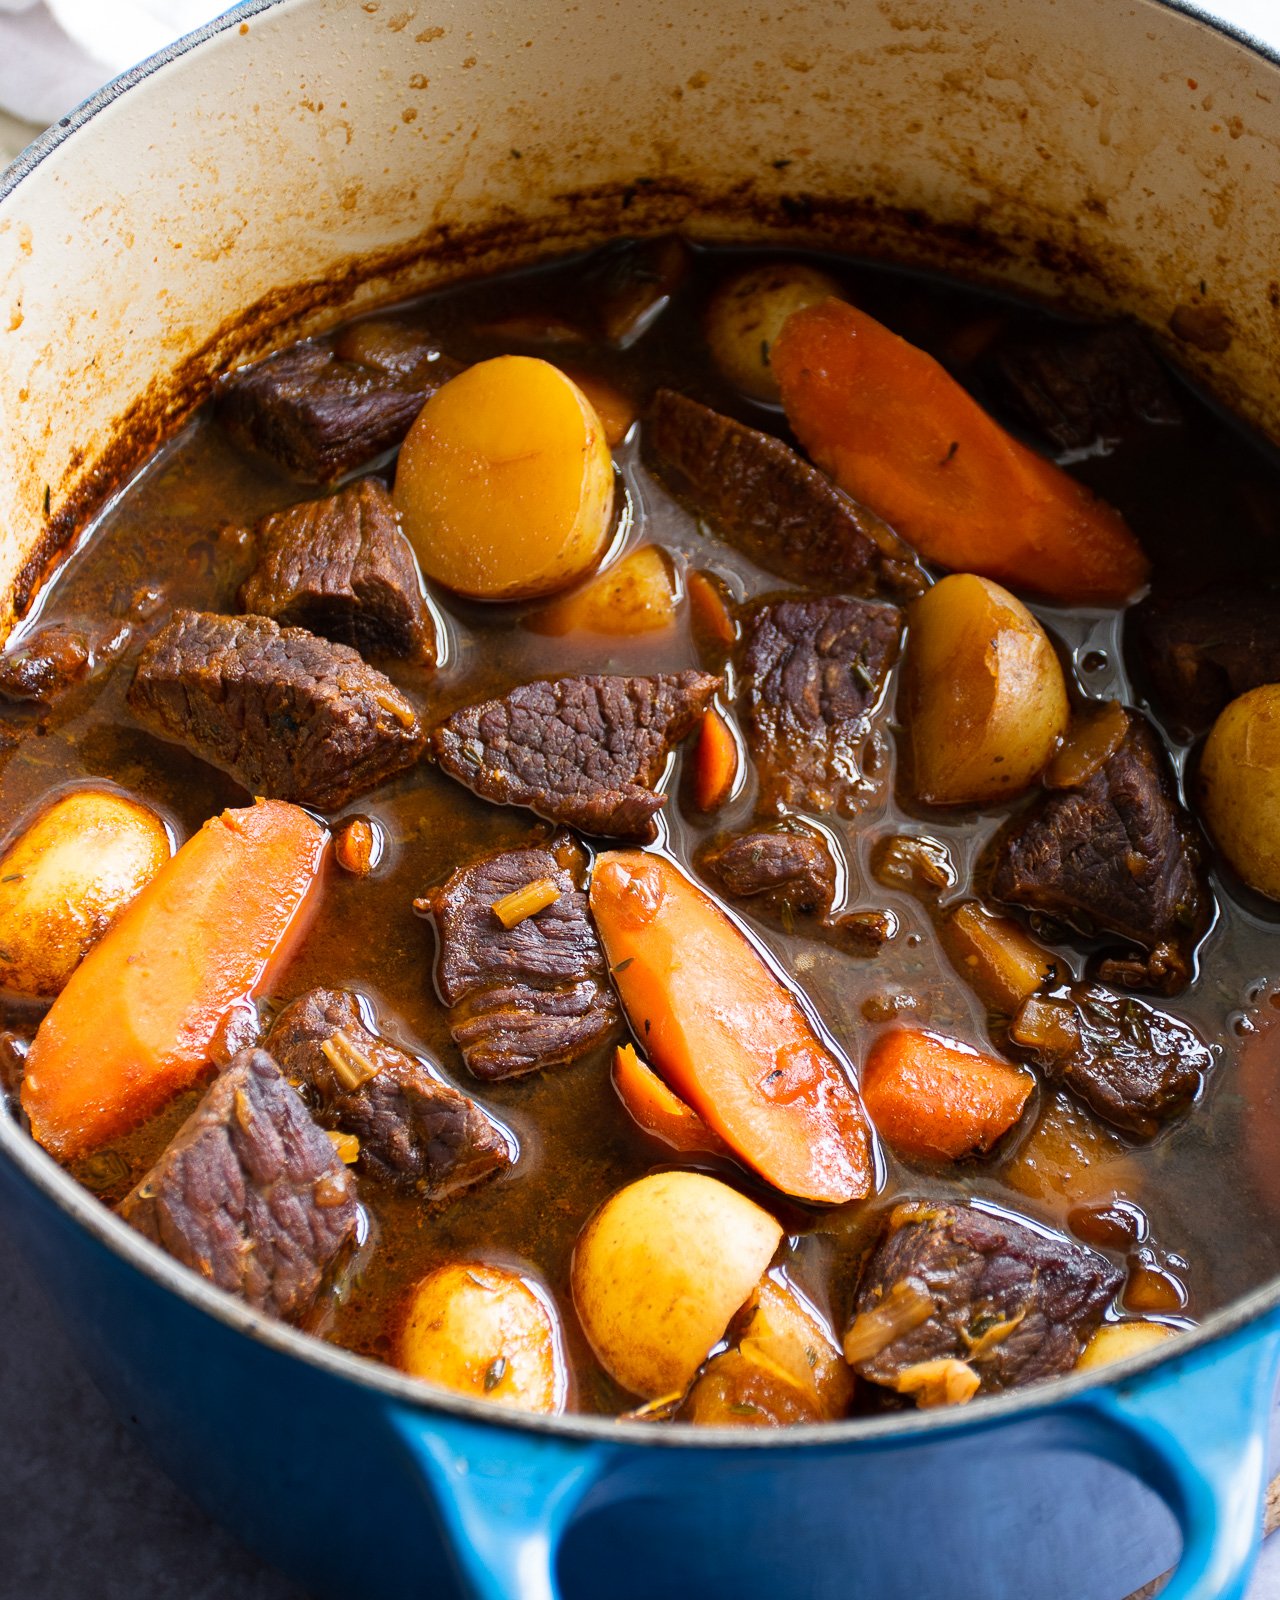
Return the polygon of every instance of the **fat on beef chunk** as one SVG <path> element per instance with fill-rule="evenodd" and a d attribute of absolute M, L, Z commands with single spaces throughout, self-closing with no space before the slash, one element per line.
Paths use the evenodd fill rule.
<path fill-rule="evenodd" d="M 1184 727 L 1197 731 L 1207 727 L 1229 701 L 1255 687 L 1280 681 L 1280 592 L 1258 587 L 1220 585 L 1182 596 L 1152 595 L 1129 614 L 1127 623 L 1138 661 L 1161 711 Z"/>
<path fill-rule="evenodd" d="M 289 1003 L 275 1020 L 266 1044 L 284 1073 L 300 1089 L 321 1125 L 359 1138 L 359 1169 L 381 1179 L 416 1188 L 429 1200 L 441 1201 L 469 1189 L 510 1165 L 511 1153 L 506 1137 L 475 1102 L 435 1077 L 421 1060 L 381 1038 L 366 1025 L 356 995 L 344 990 L 312 989 Z"/>
<path fill-rule="evenodd" d="M 900 644 L 901 614 L 897 607 L 841 597 L 766 600 L 745 612 L 741 667 L 748 742 L 759 775 L 759 809 L 776 813 L 791 809 L 856 811 L 877 786 L 871 718 Z"/>
<path fill-rule="evenodd" d="M 750 899 L 770 911 L 785 916 L 795 914 L 826 918 L 832 908 L 836 883 L 836 866 L 826 839 L 815 829 L 796 824 L 738 835 L 700 854 L 699 867 L 718 890 L 734 899 Z"/>
<path fill-rule="evenodd" d="M 260 617 L 178 611 L 143 650 L 127 698 L 131 710 L 147 729 L 188 749 L 229 774 L 253 794 L 307 803 L 328 811 L 416 763 L 425 739 L 413 706 L 385 676 L 366 664 L 355 650 Z"/>
<path fill-rule="evenodd" d="M 741 424 L 668 388 L 656 394 L 645 429 L 646 447 L 674 487 L 734 545 L 766 569 L 792 581 L 874 585 L 877 579 L 896 592 L 919 593 L 922 577 L 909 552 L 880 519 L 836 488 L 828 478 L 776 437 Z"/>
<path fill-rule="evenodd" d="M 722 681 L 698 670 L 651 676 L 583 676 L 528 683 L 499 698 L 455 711 L 432 735 L 433 748 L 442 770 L 493 803 L 527 806 L 545 818 L 592 834 L 651 840 L 657 835 L 653 819 L 666 797 L 653 791 L 673 746 L 690 732 Z"/>
<path fill-rule="evenodd" d="M 1133 326 L 1119 323 L 1098 327 L 1067 327 L 1010 338 L 995 351 L 995 365 L 1003 386 L 1023 419 L 1061 451 L 1081 449 L 1099 443 L 1114 444 L 1144 424 L 1175 424 L 1184 418 L 1166 371 Z"/>
<path fill-rule="evenodd" d="M 256 1308 L 287 1320 L 296 1320 L 308 1310 L 343 1247 L 354 1237 L 357 1221 L 355 1184 L 327 1135 L 315 1124 L 301 1099 L 267 1052 L 254 1048 L 235 1055 L 152 1168 L 120 1204 L 119 1215 L 178 1260 Z"/>
<path fill-rule="evenodd" d="M 488 855 L 455 872 L 429 900 L 439 936 L 438 989 L 450 1009 L 450 1029 L 471 1072 L 485 1081 L 510 1078 L 569 1061 L 614 1038 L 620 1027 L 620 1013 L 608 976 L 606 960 L 589 915 L 587 897 L 558 858 L 565 851 L 526 847 Z M 543 909 L 507 929 L 492 908 L 495 903 L 519 888 L 549 878 L 559 891 L 558 897 Z"/>
<path fill-rule="evenodd" d="M 1099 1117 L 1131 1135 L 1146 1139 L 1191 1107 L 1213 1062 L 1213 1052 L 1190 1024 L 1129 996 L 1119 996 L 1098 985 L 1075 985 L 1065 997 L 1028 999 L 1010 1025 L 1009 1037 L 1049 1078 L 1065 1082 Z"/>
<path fill-rule="evenodd" d="M 1129 712 L 1127 731 L 1112 753 L 1074 787 L 1047 793 L 1002 831 L 995 843 L 991 888 L 999 899 L 1060 920 L 1086 934 L 1114 933 L 1150 952 L 1150 981 L 1173 987 L 1188 977 L 1187 947 L 1203 924 L 1206 893 L 1190 823 L 1176 802 L 1166 756 L 1146 720 Z"/>
<path fill-rule="evenodd" d="M 258 564 L 239 591 L 241 610 L 269 617 L 282 624 L 299 626 L 367 654 L 390 654 L 429 664 L 435 661 L 435 629 L 421 586 L 414 554 L 400 527 L 399 516 L 389 493 L 379 481 L 367 477 L 324 499 L 303 503 L 266 517 L 257 527 Z"/>
<path fill-rule="evenodd" d="M 47 706 L 87 677 L 92 665 L 92 647 L 86 633 L 64 624 L 54 623 L 39 629 L 11 648 L 0 653 L 0 699 Z"/>
<path fill-rule="evenodd" d="M 852 1365 L 861 1378 L 905 1392 L 913 1392 L 913 1369 L 930 1362 L 963 1362 L 976 1374 L 981 1392 L 997 1391 L 1069 1371 L 1123 1280 L 1123 1273 L 1099 1253 L 1057 1234 L 1047 1234 L 1026 1223 L 972 1206 L 909 1200 L 894 1206 L 885 1233 L 863 1270 L 846 1348 L 876 1346 L 878 1327 L 891 1337 Z"/>
<path fill-rule="evenodd" d="M 224 429 L 243 448 L 267 458 L 300 481 L 332 483 L 384 451 L 400 443 L 429 395 L 462 369 L 443 355 L 432 362 L 424 335 L 423 359 L 403 372 L 340 358 L 327 343 L 302 343 L 230 376 L 218 394 L 215 408 Z"/>

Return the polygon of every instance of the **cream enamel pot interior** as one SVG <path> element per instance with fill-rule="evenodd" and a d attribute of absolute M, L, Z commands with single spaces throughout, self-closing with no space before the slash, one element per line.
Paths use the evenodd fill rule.
<path fill-rule="evenodd" d="M 129 472 L 172 432 L 227 364 L 444 279 L 631 231 L 826 243 L 1132 313 L 1240 413 L 1280 438 L 1280 66 L 1255 47 L 1158 0 L 827 0 L 746 9 L 710 0 L 264 0 L 246 5 L 110 87 L 25 153 L 0 192 L 0 577 L 5 625 L 34 614 L 47 567 Z M 1276 1284 L 1217 1315 L 1167 1357 L 1127 1363 L 1102 1384 L 1077 1377 L 965 1410 L 771 1436 L 496 1416 L 259 1318 L 184 1272 L 106 1213 L 6 1119 L 0 1118 L 0 1201 L 96 1378 L 190 1492 L 319 1594 L 370 1599 L 455 1592 L 445 1551 L 470 1595 L 916 1596 L 1120 1597 L 1185 1553 L 1169 1599 L 1226 1600 L 1242 1594 L 1254 1547 L 1280 1327 Z"/>

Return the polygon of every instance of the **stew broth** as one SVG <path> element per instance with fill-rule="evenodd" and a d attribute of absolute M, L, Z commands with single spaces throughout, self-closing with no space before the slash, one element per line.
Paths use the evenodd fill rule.
<path fill-rule="evenodd" d="M 312 1324 L 322 1337 L 378 1360 L 392 1360 L 406 1293 L 431 1266 L 475 1257 L 532 1271 L 557 1301 L 570 1360 L 573 1408 L 614 1413 L 634 1403 L 596 1363 L 574 1317 L 568 1279 L 573 1245 L 590 1214 L 622 1184 L 678 1159 L 635 1126 L 610 1083 L 611 1048 L 516 1081 L 479 1085 L 466 1072 L 432 981 L 436 934 L 412 903 L 458 867 L 489 850 L 549 839 L 552 830 L 525 811 L 486 804 L 426 762 L 345 808 L 377 821 L 386 852 L 369 878 L 328 867 L 314 923 L 273 990 L 272 1006 L 318 984 L 367 994 L 387 1037 L 430 1056 L 444 1076 L 494 1114 L 519 1141 L 519 1158 L 494 1181 L 430 1211 L 414 1193 L 360 1181 L 368 1228 L 355 1260 L 319 1305 Z M 1197 982 L 1159 1006 L 1193 1023 L 1219 1056 L 1198 1104 L 1147 1144 L 1126 1140 L 1061 1091 L 1039 1083 L 1034 1107 L 993 1155 L 940 1171 L 905 1166 L 883 1151 L 885 1183 L 875 1199 L 826 1210 L 788 1201 L 727 1160 L 693 1161 L 762 1201 L 792 1238 L 787 1272 L 839 1331 L 849 1319 L 859 1264 L 897 1193 L 983 1198 L 1069 1231 L 1078 1205 L 1119 1195 L 1142 1209 L 1150 1235 L 1117 1254 L 1165 1314 L 1197 1319 L 1280 1270 L 1280 1235 L 1251 1182 L 1244 1148 L 1251 1113 L 1237 1070 L 1238 1048 L 1277 964 L 1275 909 L 1213 868 L 1216 919 L 1199 948 Z M 211 417 L 200 414 L 123 493 L 61 570 L 28 625 L 87 619 L 100 646 L 91 679 L 13 746 L 0 769 L 0 816 L 13 826 L 61 786 L 103 778 L 157 807 L 181 840 L 222 807 L 245 804 L 244 790 L 202 761 L 141 731 L 124 697 L 140 645 L 179 606 L 231 613 L 253 557 L 247 531 L 264 515 L 315 493 L 236 449 Z M 1002 1034 L 948 960 L 918 899 L 877 882 L 870 859 L 878 840 L 919 833 L 946 844 L 960 873 L 952 898 L 964 898 L 983 846 L 1019 804 L 942 810 L 913 806 L 893 791 L 853 819 L 822 816 L 848 872 L 836 905 L 893 912 L 899 932 L 871 956 L 732 908 L 804 994 L 855 1067 L 894 1015 L 998 1052 Z M 1190 392 L 1179 392 L 1185 423 L 1150 427 L 1069 467 L 1125 515 L 1153 562 L 1155 588 L 1221 577 L 1280 579 L 1280 475 L 1261 447 Z M 712 285 L 765 253 L 695 247 L 691 273 L 663 314 L 630 348 L 525 344 L 494 328 L 512 318 L 573 318 L 585 271 L 582 258 L 444 289 L 408 309 L 458 361 L 525 350 L 606 380 L 642 404 L 663 384 L 786 438 L 782 411 L 748 401 L 724 383 L 707 357 L 699 320 Z M 437 669 L 382 664 L 433 725 L 455 708 L 537 678 L 585 672 L 641 673 L 723 667 L 681 603 L 674 628 L 629 638 L 536 632 L 546 601 L 489 606 L 432 593 L 443 652 Z M 857 304 L 942 360 L 1015 432 L 1018 422 L 981 391 L 981 352 L 1002 328 L 1047 323 L 1054 314 L 946 282 L 827 256 L 814 259 Z M 622 491 L 614 549 L 653 542 L 671 553 L 679 570 L 712 572 L 736 601 L 798 588 L 757 567 L 697 522 L 642 462 L 638 428 L 613 452 Z M 1124 613 L 1029 604 L 1058 647 L 1072 694 L 1145 704 L 1125 662 Z M 688 804 L 689 745 L 675 759 L 657 847 L 688 868 L 700 844 L 751 824 L 755 781 L 709 819 Z M 193 1090 L 130 1136 L 76 1168 L 106 1204 L 117 1202 L 154 1160 L 199 1097 Z M 1037 1168 L 1026 1153 L 1035 1119 L 1057 1118 L 1068 1153 L 1056 1170 Z M 5 1023 L 29 1037 L 40 1009 L 10 996 Z M 1192 754 L 1177 728 L 1163 729 L 1180 772 Z M 1088 942 L 1056 946 L 1081 971 Z"/>

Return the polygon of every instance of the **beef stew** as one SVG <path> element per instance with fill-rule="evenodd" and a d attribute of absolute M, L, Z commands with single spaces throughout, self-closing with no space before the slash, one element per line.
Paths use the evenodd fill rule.
<path fill-rule="evenodd" d="M 1225 705 L 1268 684 L 1265 607 L 1280 567 L 1266 544 L 1280 477 L 1264 450 L 1203 403 L 1140 333 L 844 260 L 626 240 L 596 254 L 446 289 L 240 371 L 95 526 L 1 658 L 0 811 L 12 828 L 4 866 L 31 902 L 66 830 L 21 854 L 54 799 L 86 790 L 123 796 L 181 846 L 119 892 L 49 992 L 4 991 L 10 1101 L 44 1145 L 133 1226 L 219 1286 L 330 1341 L 483 1399 L 663 1422 L 769 1426 L 969 1399 L 1097 1360 L 1111 1328 L 1164 1338 L 1280 1269 L 1270 1194 L 1259 1184 L 1240 1045 L 1266 1024 L 1276 916 L 1247 858 L 1213 822 L 1223 783 L 1196 743 Z M 475 487 L 455 461 L 462 439 L 493 470 Z"/>

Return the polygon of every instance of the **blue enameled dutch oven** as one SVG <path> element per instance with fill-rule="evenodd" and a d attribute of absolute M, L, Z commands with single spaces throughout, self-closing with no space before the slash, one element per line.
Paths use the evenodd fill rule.
<path fill-rule="evenodd" d="M 695 235 L 828 243 L 1130 312 L 1167 340 L 1171 326 L 1201 332 L 1177 356 L 1227 402 L 1274 436 L 1280 433 L 1280 63 L 1259 46 L 1161 0 L 788 0 L 755 8 L 704 0 L 256 0 L 127 75 L 37 142 L 5 179 L 0 197 L 0 625 L 26 612 L 51 559 L 119 482 L 180 422 L 225 364 L 446 278 L 627 233 L 680 227 Z M 88 1367 L 119 1410 L 137 1417 L 158 1459 L 203 1505 L 321 1597 L 624 1597 L 1119 1600 L 1182 1558 L 1165 1600 L 1229 1600 L 1242 1594 L 1255 1553 L 1280 1336 L 1280 1284 L 1265 1285 L 1163 1353 L 954 1411 L 767 1434 L 498 1415 L 262 1319 L 183 1270 L 101 1208 L 12 1123 L 0 1117 L 0 1203 Z"/>

